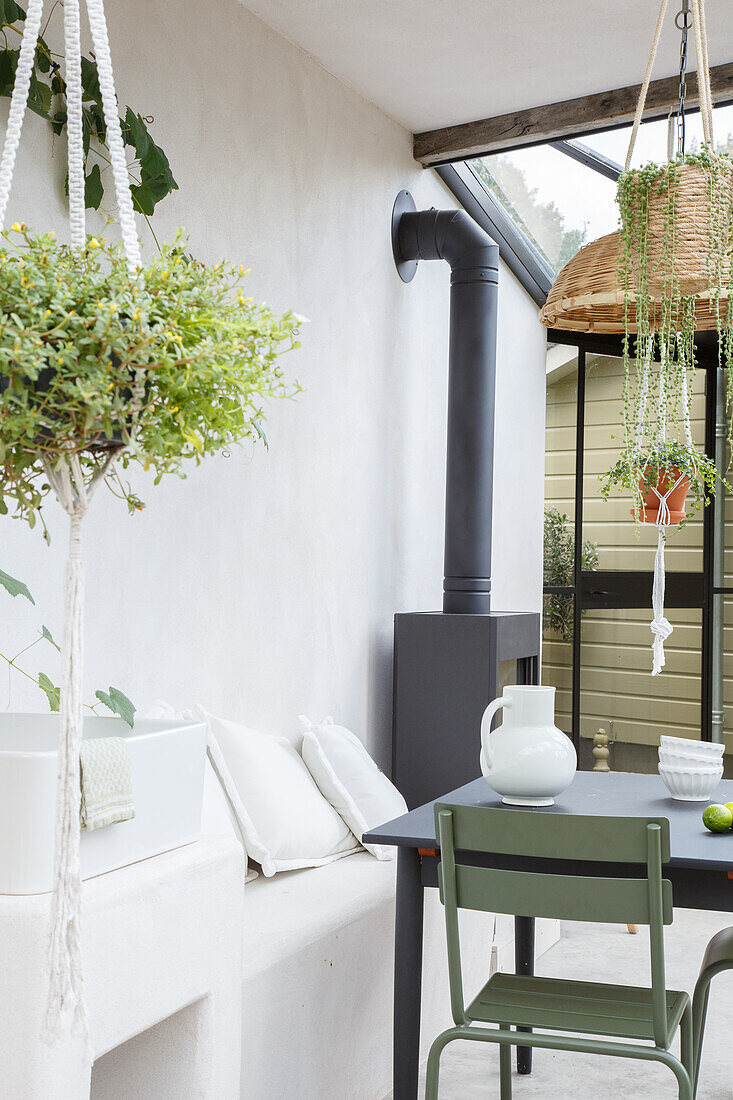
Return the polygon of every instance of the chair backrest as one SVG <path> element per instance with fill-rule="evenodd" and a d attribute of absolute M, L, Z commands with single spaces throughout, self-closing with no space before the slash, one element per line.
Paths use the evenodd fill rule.
<path fill-rule="evenodd" d="M 582 816 L 436 803 L 435 808 L 436 831 L 441 851 L 439 886 L 445 910 L 453 1013 L 457 1023 L 465 1021 L 457 912 L 460 908 L 527 916 L 598 922 L 644 924 L 649 925 L 655 1042 L 666 1044 L 667 1029 L 663 926 L 672 922 L 672 884 L 662 878 L 662 865 L 670 859 L 669 824 L 666 818 L 629 818 Z M 557 873 L 551 866 L 542 867 L 546 859 L 580 864 L 638 864 L 639 877 L 590 874 Z M 509 858 L 513 869 L 478 866 L 456 860 L 456 851 Z M 532 862 L 532 869 L 522 867 L 524 861 Z"/>

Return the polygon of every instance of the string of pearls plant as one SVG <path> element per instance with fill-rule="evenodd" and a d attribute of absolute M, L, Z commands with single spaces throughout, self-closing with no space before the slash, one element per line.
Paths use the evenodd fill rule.
<path fill-rule="evenodd" d="M 621 228 L 619 236 L 619 280 L 624 296 L 624 355 L 623 414 L 624 444 L 621 456 L 604 477 L 603 494 L 606 498 L 614 486 L 632 495 L 637 520 L 643 513 L 643 497 L 668 472 L 674 469 L 689 479 L 693 509 L 698 509 L 714 495 L 720 481 L 713 461 L 696 445 L 683 427 L 690 420 L 695 362 L 696 301 L 707 295 L 715 308 L 721 363 L 727 374 L 729 441 L 733 438 L 733 310 L 728 308 L 731 294 L 731 252 L 733 245 L 733 158 L 706 145 L 700 152 L 687 154 L 661 166 L 653 164 L 620 175 L 617 193 Z M 694 164 L 704 175 L 708 229 L 707 252 L 707 286 L 689 289 L 680 278 L 678 196 L 681 169 Z M 663 229 L 655 235 L 655 250 L 651 252 L 650 209 L 662 210 Z M 651 365 L 659 359 L 657 376 Z"/>

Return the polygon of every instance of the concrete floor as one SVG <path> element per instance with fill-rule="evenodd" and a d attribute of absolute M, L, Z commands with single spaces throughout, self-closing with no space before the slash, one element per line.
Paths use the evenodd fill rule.
<path fill-rule="evenodd" d="M 526 1077 L 513 1076 L 514 1100 L 537 1097 L 553 1100 L 671 1100 L 677 1096 L 676 1080 L 667 1068 L 650 1063 L 559 1052 L 535 1051 L 533 1075 Z M 640 927 L 638 935 L 629 935 L 625 927 L 591 924 L 564 924 L 561 941 L 538 961 L 537 973 L 561 977 L 642 985 L 648 982 L 648 930 Z M 733 970 L 714 979 L 697 1100 L 733 1100 Z M 441 1061 L 440 1100 L 499 1100 L 498 1048 L 490 1044 L 457 1042 L 446 1048 Z M 733 914 L 709 913 L 676 909 L 674 924 L 666 930 L 667 986 L 692 993 L 703 951 L 710 937 L 718 930 L 733 924 Z M 420 1094 L 425 1085 L 423 1069 Z"/>

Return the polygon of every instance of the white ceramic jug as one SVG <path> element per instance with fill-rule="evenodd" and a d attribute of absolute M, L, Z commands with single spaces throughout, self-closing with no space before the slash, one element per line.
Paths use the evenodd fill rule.
<path fill-rule="evenodd" d="M 481 771 L 489 786 L 503 797 L 503 802 L 510 805 L 531 806 L 547 806 L 570 785 L 577 767 L 577 755 L 571 740 L 554 725 L 554 707 L 555 687 L 527 686 L 507 686 L 502 696 L 491 703 L 484 712 L 481 727 Z M 491 721 L 500 707 L 503 711 L 503 723 L 491 733 Z"/>

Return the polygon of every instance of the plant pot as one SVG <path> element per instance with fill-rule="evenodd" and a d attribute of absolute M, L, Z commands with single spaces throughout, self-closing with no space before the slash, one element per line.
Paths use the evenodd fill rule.
<path fill-rule="evenodd" d="M 118 428 L 113 431 L 111 438 L 100 434 L 89 439 L 83 449 L 93 453 L 104 452 L 118 449 L 124 446 L 126 441 L 122 428 Z M 33 386 L 35 393 L 44 394 L 49 388 L 56 372 L 50 367 L 40 370 L 34 382 L 24 376 L 24 381 L 29 388 Z M 6 392 L 9 386 L 9 378 L 5 375 L 0 375 L 0 394 Z M 51 437 L 52 433 L 48 428 L 40 432 L 38 437 L 41 442 Z M 127 398 L 132 396 L 131 390 L 122 390 L 123 396 Z"/>
<path fill-rule="evenodd" d="M 690 485 L 689 479 L 684 475 L 676 486 L 680 475 L 680 470 L 673 466 L 671 472 L 663 466 L 659 472 L 656 487 L 658 493 L 663 496 L 668 492 L 667 505 L 669 512 L 668 525 L 680 524 L 686 517 L 685 504 Z M 644 504 L 640 513 L 632 509 L 632 516 L 644 523 L 657 525 L 659 519 L 660 501 L 656 493 L 651 489 L 644 491 L 645 480 L 641 479 L 639 485 L 644 498 Z"/>
<path fill-rule="evenodd" d="M 664 168 L 660 168 L 659 185 L 656 180 L 648 197 L 647 241 L 648 257 L 648 287 L 651 297 L 657 300 L 670 296 L 670 278 L 678 284 L 681 297 L 707 293 L 710 281 L 709 258 L 713 228 L 711 224 L 711 173 L 696 163 L 685 163 L 675 168 L 676 182 L 674 241 L 674 256 L 670 271 L 665 260 L 665 236 L 670 236 L 668 226 L 671 179 Z M 719 198 L 729 212 L 733 180 L 731 166 L 724 161 L 720 168 L 713 203 Z M 727 293 L 730 262 L 722 273 L 722 290 Z M 632 284 L 637 285 L 638 273 L 632 260 Z"/>

